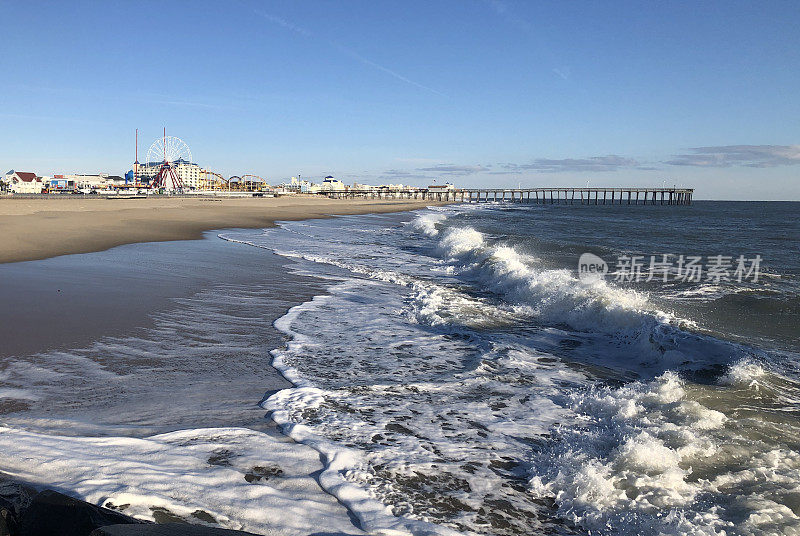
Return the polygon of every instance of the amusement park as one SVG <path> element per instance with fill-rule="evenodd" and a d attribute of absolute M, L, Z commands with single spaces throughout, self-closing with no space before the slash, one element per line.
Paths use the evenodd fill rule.
<path fill-rule="evenodd" d="M 132 170 L 126 173 L 124 184 L 115 185 L 117 188 L 144 193 L 160 193 L 164 194 L 212 191 L 245 192 L 253 193 L 273 191 L 271 187 L 263 177 L 249 173 L 227 177 L 220 173 L 200 166 L 194 162 L 190 148 L 182 139 L 175 136 L 168 136 L 164 127 L 163 135 L 152 142 L 147 151 L 145 162 L 139 163 L 139 155 L 138 128 L 135 135 L 136 143 L 135 159 Z"/>

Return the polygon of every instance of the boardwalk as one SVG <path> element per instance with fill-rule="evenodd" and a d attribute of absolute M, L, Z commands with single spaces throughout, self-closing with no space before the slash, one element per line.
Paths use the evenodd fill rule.
<path fill-rule="evenodd" d="M 680 188 L 540 188 L 518 189 L 479 189 L 463 188 L 457 189 L 362 190 L 355 190 L 320 192 L 319 194 L 330 198 L 403 198 L 472 203 L 489 202 L 506 202 L 532 204 L 635 205 L 690 205 L 694 189 Z"/>

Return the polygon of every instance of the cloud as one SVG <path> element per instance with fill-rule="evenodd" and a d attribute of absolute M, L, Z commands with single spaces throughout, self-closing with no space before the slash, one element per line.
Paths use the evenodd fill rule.
<path fill-rule="evenodd" d="M 391 180 L 400 180 L 423 179 L 427 179 L 432 178 L 426 174 L 421 174 L 402 170 L 392 169 L 384 172 L 379 176 L 379 178 Z"/>
<path fill-rule="evenodd" d="M 433 173 L 444 175 L 459 176 L 464 176 L 487 172 L 491 166 L 473 165 L 462 165 L 440 164 L 435 166 L 422 168 L 418 168 L 417 171 Z"/>
<path fill-rule="evenodd" d="M 522 164 L 506 163 L 501 165 L 501 167 L 512 172 L 532 171 L 542 173 L 571 172 L 596 172 L 615 171 L 621 168 L 637 167 L 640 164 L 636 160 L 616 155 L 608 155 L 583 158 L 551 159 L 536 159 L 532 163 Z"/>
<path fill-rule="evenodd" d="M 583 158 L 553 159 L 537 159 L 530 163 L 519 164 L 513 163 L 462 165 L 448 163 L 416 168 L 413 172 L 395 169 L 385 172 L 381 177 L 388 178 L 430 178 L 438 176 L 462 177 L 481 174 L 486 175 L 510 175 L 528 172 L 537 173 L 578 172 L 596 172 L 613 171 L 623 168 L 636 168 L 641 165 L 634 159 L 613 155 Z"/>
<path fill-rule="evenodd" d="M 800 145 L 730 145 L 726 146 L 712 146 L 691 148 L 692 153 L 676 155 L 666 163 L 671 165 L 682 166 L 711 167 L 724 167 L 741 166 L 758 168 L 800 164 Z"/>

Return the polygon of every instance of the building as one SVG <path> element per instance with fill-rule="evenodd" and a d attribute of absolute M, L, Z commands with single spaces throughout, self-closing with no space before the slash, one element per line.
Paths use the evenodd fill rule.
<path fill-rule="evenodd" d="M 341 181 L 336 179 L 332 176 L 329 175 L 324 178 L 322 183 L 320 186 L 320 191 L 346 191 L 346 185 Z"/>
<path fill-rule="evenodd" d="M 304 192 L 304 188 L 306 190 L 311 186 L 310 182 L 306 180 L 302 180 L 297 177 L 292 176 L 289 183 L 282 183 L 281 187 L 285 193 L 291 193 Z"/>
<path fill-rule="evenodd" d="M 172 163 L 171 167 L 186 189 L 200 189 L 204 188 L 208 179 L 214 179 L 208 175 L 198 164 L 179 159 Z M 138 166 L 139 181 L 148 183 L 157 176 L 162 166 L 163 162 L 151 162 Z"/>
<path fill-rule="evenodd" d="M 115 187 L 124 186 L 127 184 L 126 179 L 120 176 L 116 175 L 110 175 L 106 177 L 106 187 Z"/>
<path fill-rule="evenodd" d="M 432 192 L 446 192 L 455 190 L 455 186 L 449 182 L 444 184 L 433 184 L 428 186 L 428 190 Z"/>
<path fill-rule="evenodd" d="M 54 175 L 52 179 L 48 182 L 48 189 L 51 191 L 70 191 L 76 188 L 74 180 L 64 177 L 64 175 Z"/>
<path fill-rule="evenodd" d="M 106 185 L 108 174 L 100 173 L 96 174 L 74 174 L 54 175 L 54 179 L 60 179 L 72 182 L 74 188 L 104 188 Z"/>
<path fill-rule="evenodd" d="M 4 176 L 4 181 L 8 186 L 9 191 L 20 194 L 29 193 L 41 193 L 44 186 L 40 177 L 31 172 L 19 172 L 11 170 Z"/>
<path fill-rule="evenodd" d="M 306 180 L 300 181 L 300 193 L 318 193 L 320 190 L 320 186 L 314 184 Z"/>

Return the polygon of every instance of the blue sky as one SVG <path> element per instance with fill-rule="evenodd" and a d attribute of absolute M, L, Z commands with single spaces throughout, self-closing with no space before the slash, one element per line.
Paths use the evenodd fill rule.
<path fill-rule="evenodd" d="M 141 152 L 162 132 L 185 139 L 199 164 L 227 175 L 253 173 L 277 182 L 288 176 L 320 177 L 330 173 L 348 182 L 428 184 L 434 177 L 469 186 L 653 185 L 680 184 L 697 188 L 697 197 L 725 199 L 800 199 L 800 5 L 796 2 L 529 2 L 525 1 L 343 2 L 44 2 L 0 1 L 0 15 L 5 31 L 0 43 L 0 167 L 47 174 L 77 172 L 123 172 L 133 165 L 134 129 L 139 127 Z"/>

